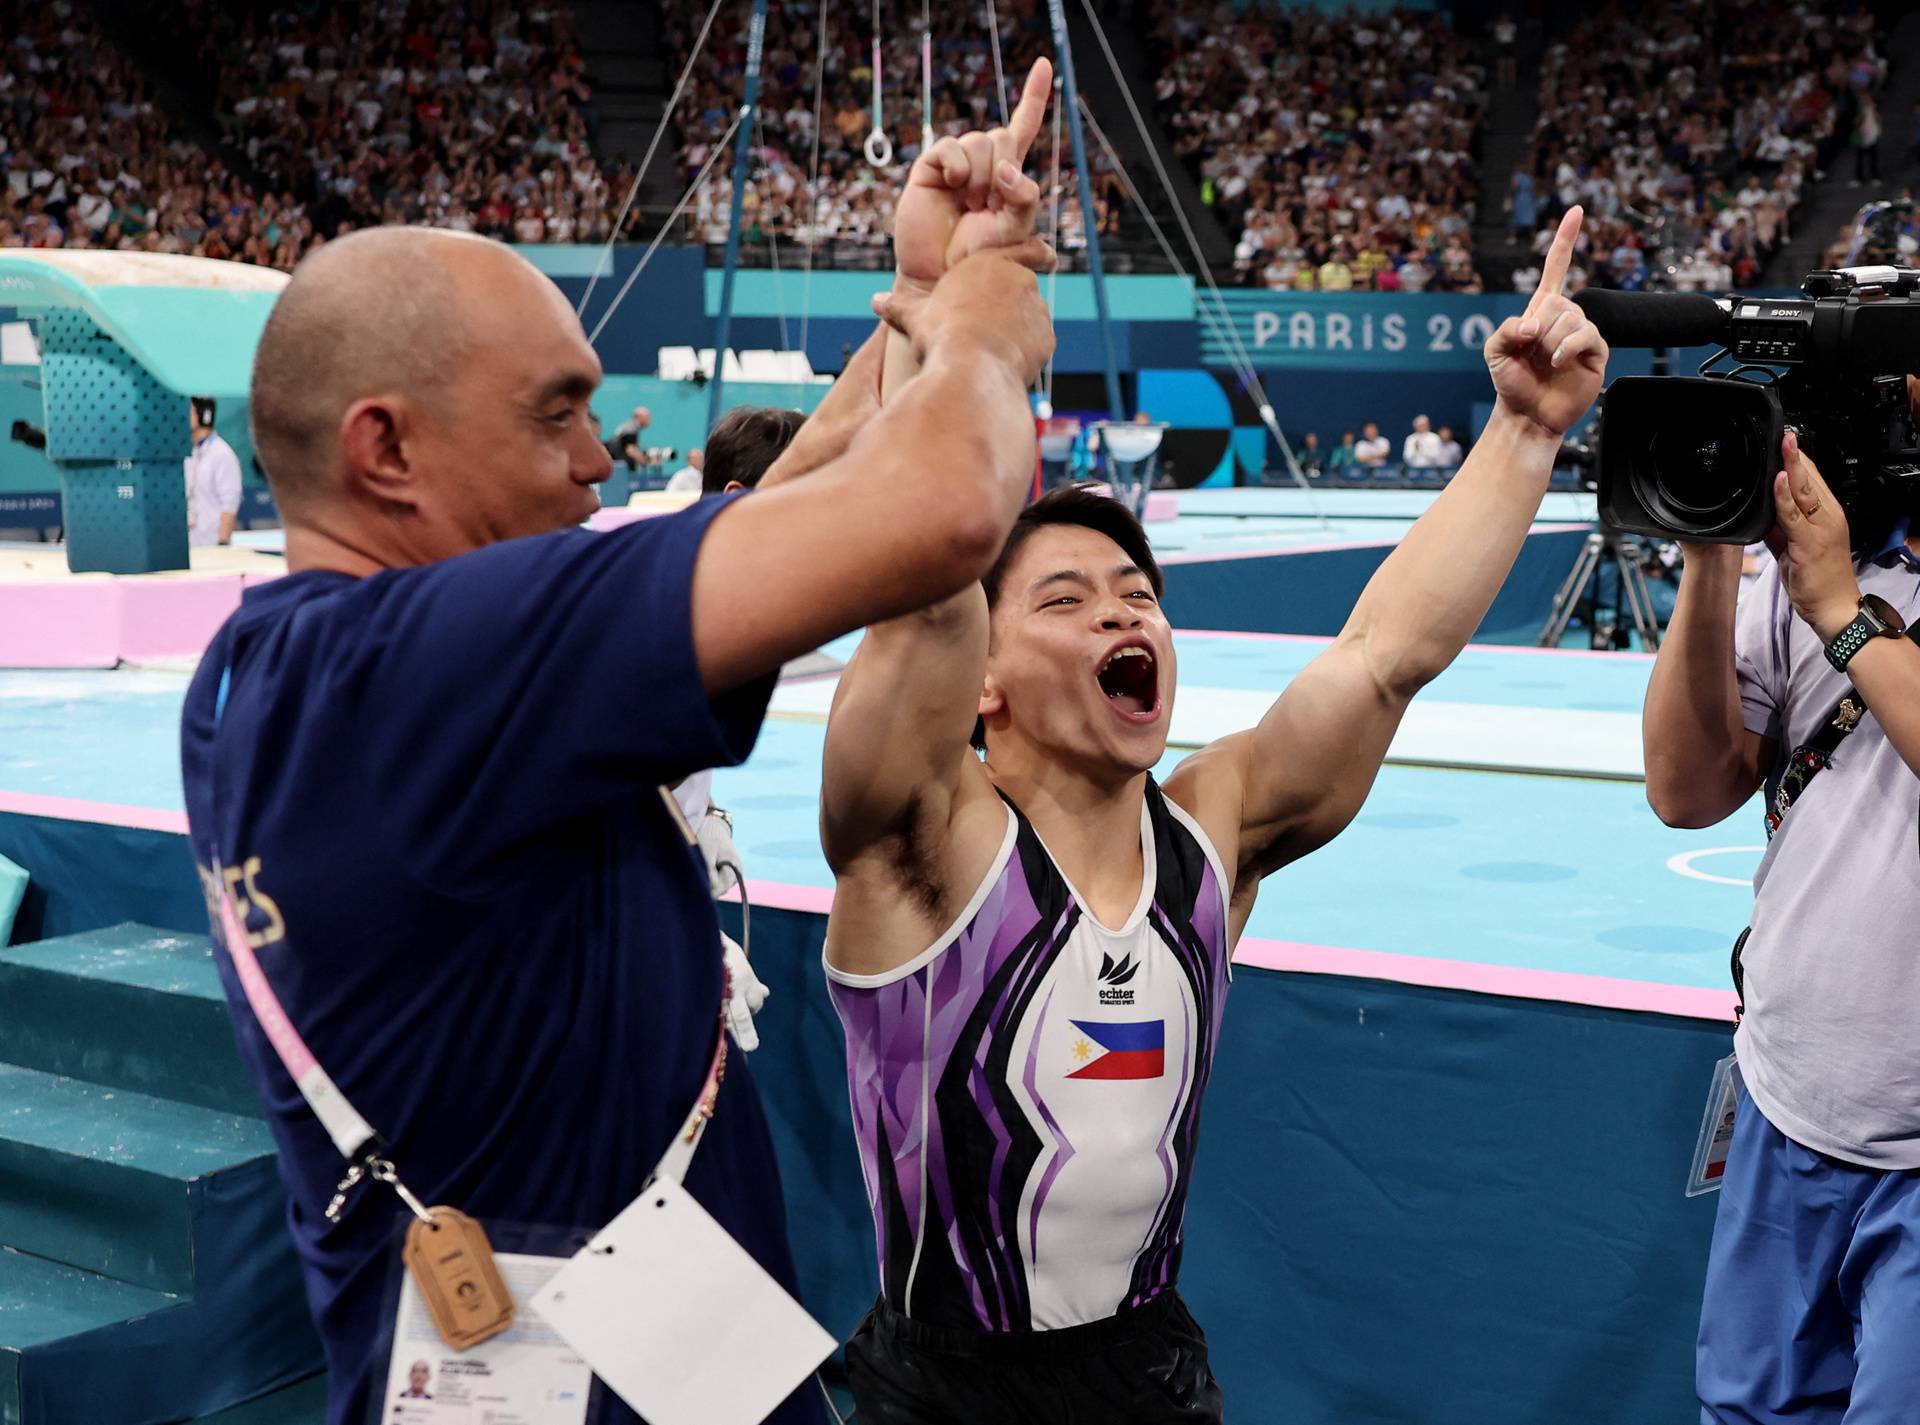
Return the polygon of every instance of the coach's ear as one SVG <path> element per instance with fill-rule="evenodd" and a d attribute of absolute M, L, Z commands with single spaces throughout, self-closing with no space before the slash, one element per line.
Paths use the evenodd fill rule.
<path fill-rule="evenodd" d="M 1920 421 L 1920 375 L 1909 374 L 1906 379 L 1909 396 L 1911 414 L 1916 421 Z"/>
<path fill-rule="evenodd" d="M 419 472 L 409 457 L 417 430 L 416 412 L 403 396 L 379 394 L 353 401 L 341 418 L 338 433 L 344 459 L 346 480 L 351 493 L 387 504 L 413 508 L 420 504 Z"/>

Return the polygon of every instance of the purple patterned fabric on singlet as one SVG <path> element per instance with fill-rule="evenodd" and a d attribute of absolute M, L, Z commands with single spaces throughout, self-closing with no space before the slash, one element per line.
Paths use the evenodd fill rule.
<path fill-rule="evenodd" d="M 1230 975 L 1226 875 L 1200 828 L 1149 779 L 1142 814 L 1144 884 L 1126 924 L 1110 930 L 1088 915 L 1032 827 L 1010 802 L 1008 829 L 995 862 L 952 928 L 914 961 L 884 976 L 851 976 L 828 969 L 832 997 L 846 1031 L 853 1117 L 875 1223 L 883 1294 L 892 1307 L 917 1320 L 994 1332 L 1052 1329 L 1094 1321 L 1154 1299 L 1175 1285 L 1201 1107 Z"/>

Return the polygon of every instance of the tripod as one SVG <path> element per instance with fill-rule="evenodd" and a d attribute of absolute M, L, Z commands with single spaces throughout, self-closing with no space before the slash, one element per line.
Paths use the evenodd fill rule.
<path fill-rule="evenodd" d="M 1605 559 L 1611 559 L 1618 574 L 1620 596 L 1646 649 L 1658 650 L 1661 639 L 1659 626 L 1635 548 L 1629 548 L 1618 533 L 1601 526 L 1589 534 L 1569 573 L 1556 594 L 1549 617 L 1538 644 L 1542 647 L 1558 647 L 1563 633 Z M 1595 623 L 1599 622 L 1599 594 L 1595 590 Z"/>

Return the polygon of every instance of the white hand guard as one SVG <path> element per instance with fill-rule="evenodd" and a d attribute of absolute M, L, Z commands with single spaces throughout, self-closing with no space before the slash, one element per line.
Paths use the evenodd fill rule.
<path fill-rule="evenodd" d="M 754 974 L 746 955 L 739 945 L 723 933 L 721 937 L 725 962 L 729 976 L 729 994 L 725 1012 L 728 1026 L 737 1045 L 743 1052 L 753 1052 L 760 1044 L 753 1017 L 762 1007 L 771 991 Z"/>
<path fill-rule="evenodd" d="M 723 895 L 741 879 L 739 856 L 732 839 L 730 821 L 725 812 L 711 806 L 696 831 L 696 840 L 708 867 L 711 892 L 716 899 Z"/>

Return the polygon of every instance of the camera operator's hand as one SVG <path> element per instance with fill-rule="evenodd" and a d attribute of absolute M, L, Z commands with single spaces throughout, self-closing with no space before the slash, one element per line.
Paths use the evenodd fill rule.
<path fill-rule="evenodd" d="M 1037 183 L 1022 173 L 1022 165 L 1044 118 L 1052 85 L 1052 67 L 1046 59 L 1036 60 L 1007 126 L 938 140 L 915 159 L 893 220 L 898 288 L 927 292 L 946 272 L 970 254 L 991 248 L 1018 249 L 1035 271 L 1051 271 L 1051 250 L 1029 244 L 1040 199 Z"/>
<path fill-rule="evenodd" d="M 1852 556 L 1848 522 L 1840 504 L 1813 463 L 1799 447 L 1797 433 L 1789 429 L 1782 444 L 1784 467 L 1774 478 L 1776 524 L 1766 540 L 1776 559 L 1780 576 L 1798 616 L 1813 628 L 1823 643 L 1831 641 L 1856 615 L 1861 597 Z"/>
<path fill-rule="evenodd" d="M 1488 340 L 1483 352 L 1502 407 L 1529 419 L 1557 440 L 1588 411 L 1603 386 L 1609 347 L 1594 327 L 1562 291 L 1582 222 L 1582 209 L 1576 205 L 1564 215 L 1543 267 L 1540 283 L 1524 313 L 1503 323 Z"/>

